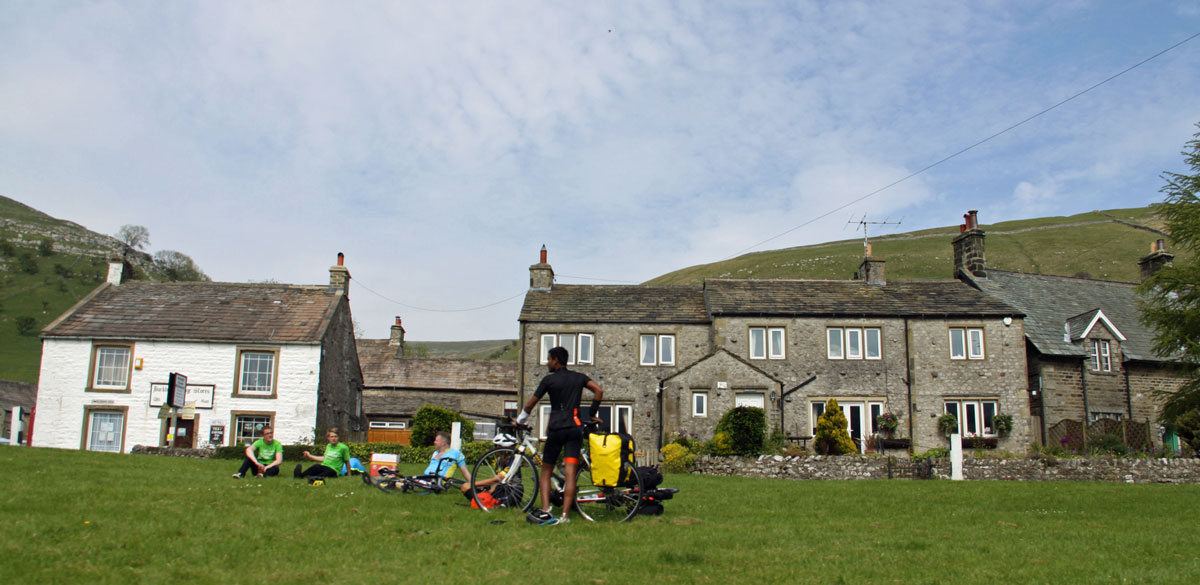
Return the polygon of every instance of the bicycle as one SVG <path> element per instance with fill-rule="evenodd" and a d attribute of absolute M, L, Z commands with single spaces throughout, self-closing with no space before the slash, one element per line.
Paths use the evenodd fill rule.
<path fill-rule="evenodd" d="M 498 429 L 502 436 L 511 437 L 504 444 L 489 451 L 476 463 L 472 473 L 471 494 L 480 508 L 491 511 L 479 497 L 482 492 L 501 492 L 506 506 L 528 513 L 536 503 L 539 490 L 538 477 L 543 463 L 527 425 L 501 425 Z M 622 476 L 629 478 L 625 485 L 614 487 L 595 486 L 591 479 L 590 457 L 585 447 L 581 455 L 581 461 L 577 469 L 575 510 L 585 519 L 591 521 L 624 521 L 636 514 L 643 495 L 641 480 L 632 464 L 626 461 L 622 463 Z M 560 464 L 551 476 L 552 504 L 562 505 L 565 480 L 564 467 Z"/>
<path fill-rule="evenodd" d="M 363 482 L 376 487 L 386 494 L 391 494 L 397 491 L 402 493 L 417 492 L 424 494 L 439 494 L 452 489 L 458 490 L 465 481 L 460 479 L 445 476 L 442 469 L 442 462 L 439 462 L 438 473 L 433 475 L 407 476 L 401 475 L 394 468 L 384 467 L 378 470 L 379 477 L 373 480 L 368 474 L 363 474 Z M 445 463 L 451 466 L 455 465 L 455 461 L 447 459 Z"/>

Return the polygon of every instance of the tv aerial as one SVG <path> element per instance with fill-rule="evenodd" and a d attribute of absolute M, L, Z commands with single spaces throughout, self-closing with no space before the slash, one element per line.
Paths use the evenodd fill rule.
<path fill-rule="evenodd" d="M 865 213 L 859 220 L 855 221 L 852 217 L 847 223 L 847 225 L 853 224 L 857 225 L 856 230 L 862 229 L 863 233 L 864 249 L 865 255 L 871 256 L 871 247 L 868 232 L 868 226 L 875 225 L 899 225 L 903 222 L 903 217 L 899 220 L 895 222 L 889 221 L 890 216 L 883 221 L 867 221 Z"/>

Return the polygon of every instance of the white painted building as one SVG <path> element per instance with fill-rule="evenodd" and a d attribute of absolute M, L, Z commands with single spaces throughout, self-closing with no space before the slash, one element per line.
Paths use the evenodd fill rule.
<path fill-rule="evenodd" d="M 113 263 L 108 281 L 44 329 L 33 444 L 38 446 L 128 453 L 136 445 L 165 445 L 171 421 L 163 405 L 171 372 L 187 375 L 186 406 L 177 424 L 174 445 L 182 447 L 221 446 L 251 442 L 266 424 L 276 428 L 276 437 L 286 444 L 309 440 L 317 429 L 339 427 L 348 440 L 364 431 L 361 403 L 362 375 L 358 363 L 347 294 L 350 273 L 340 263 L 330 269 L 330 286 L 215 283 L 208 282 L 164 283 L 125 280 L 121 263 Z"/>

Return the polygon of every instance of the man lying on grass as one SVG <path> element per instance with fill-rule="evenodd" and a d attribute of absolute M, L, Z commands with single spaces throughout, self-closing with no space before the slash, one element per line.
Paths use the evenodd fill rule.
<path fill-rule="evenodd" d="M 338 430 L 334 427 L 327 432 L 327 445 L 323 457 L 314 456 L 307 450 L 303 452 L 305 458 L 321 463 L 311 466 L 306 470 L 302 470 L 302 465 L 298 464 L 294 470 L 294 477 L 298 479 L 303 478 L 311 480 L 338 477 L 342 468 L 349 463 L 350 453 L 348 446 L 339 442 Z"/>

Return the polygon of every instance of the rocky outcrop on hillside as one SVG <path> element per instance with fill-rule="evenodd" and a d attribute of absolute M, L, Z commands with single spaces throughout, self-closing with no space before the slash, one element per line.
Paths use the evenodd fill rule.
<path fill-rule="evenodd" d="M 53 251 L 58 254 L 92 257 L 106 261 L 122 257 L 125 247 L 122 242 L 113 237 L 93 232 L 77 224 L 61 220 L 58 225 L 50 225 L 30 223 L 8 218 L 0 218 L 0 231 L 13 234 L 7 240 L 15 246 L 31 249 L 36 249 L 41 242 L 48 238 L 53 242 Z M 148 272 L 152 270 L 152 259 L 149 254 L 132 249 L 128 254 L 128 261 Z"/>

